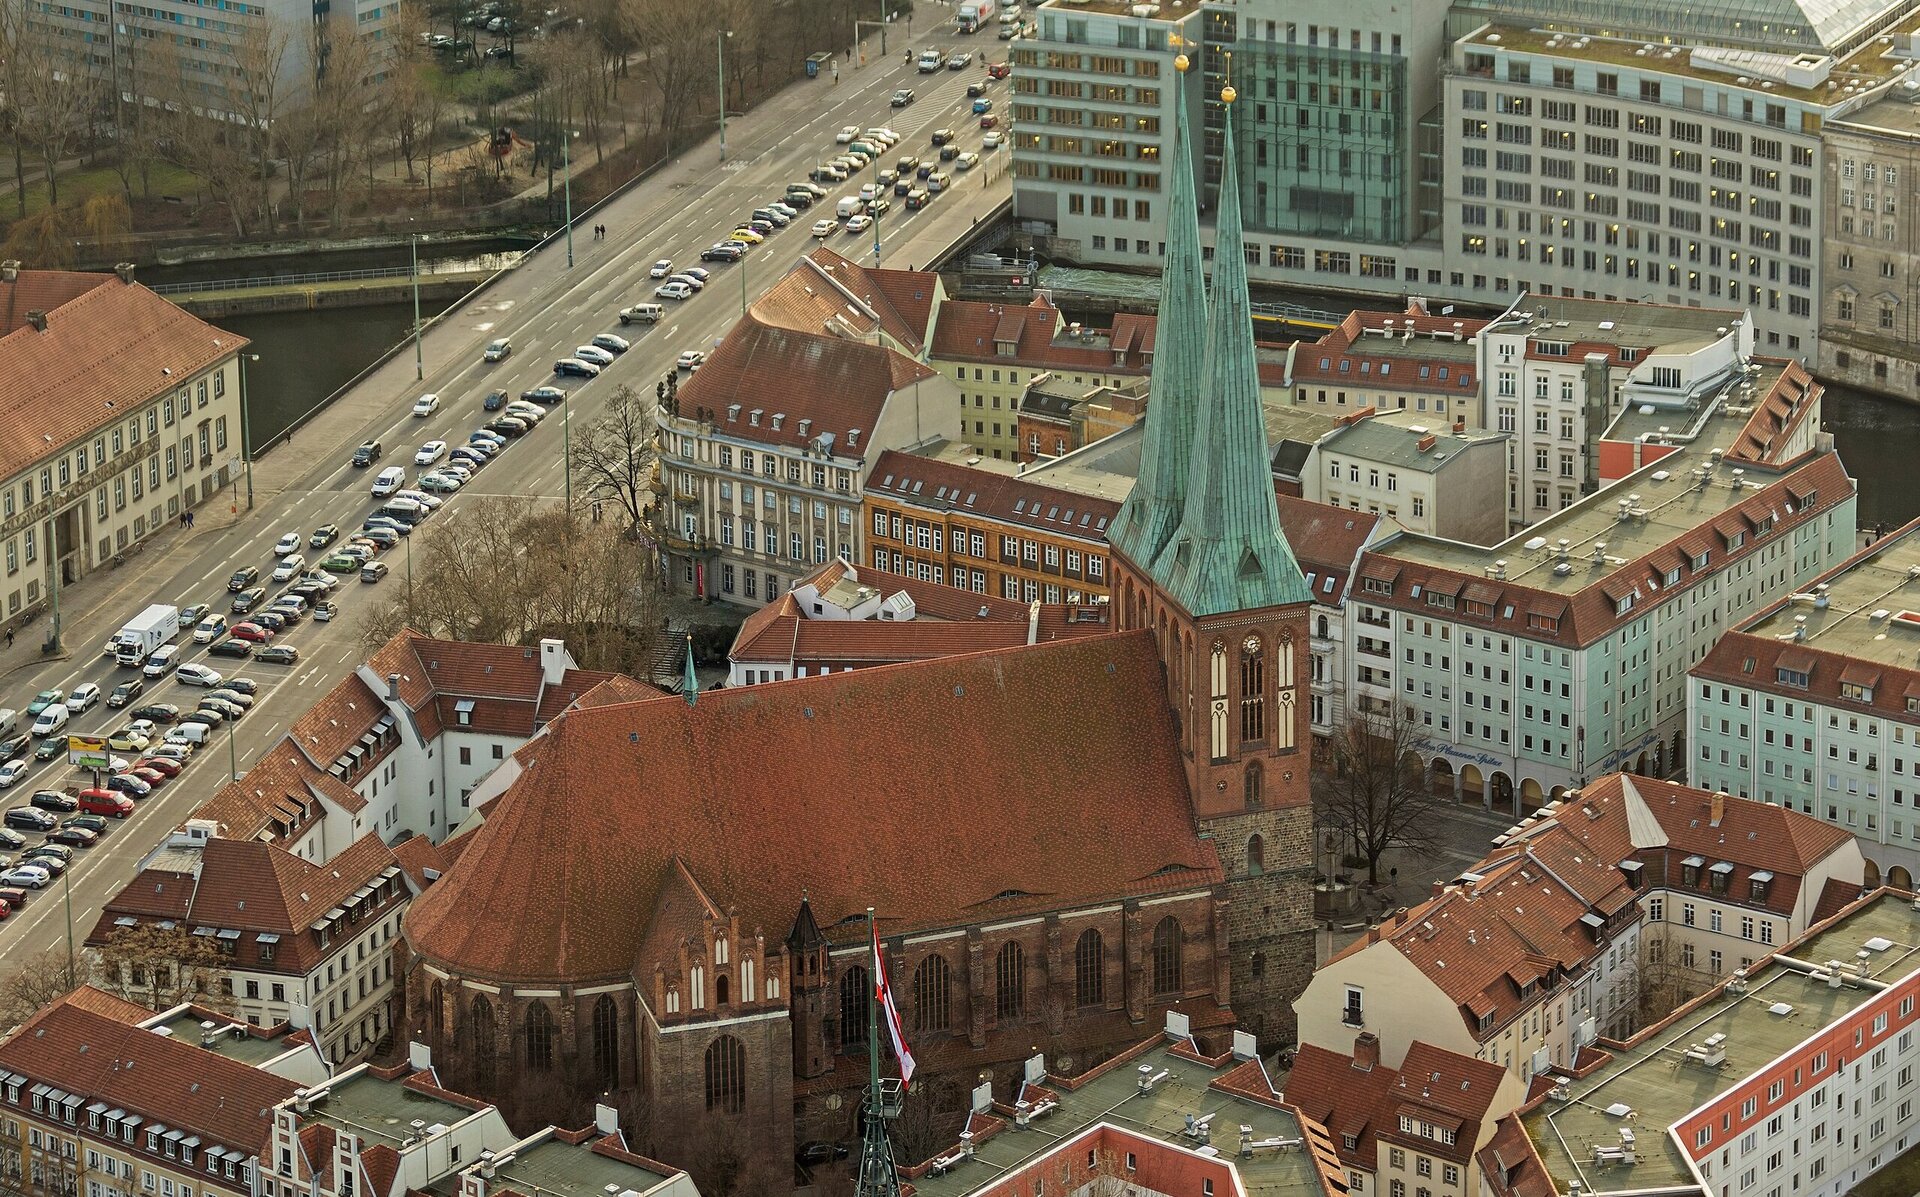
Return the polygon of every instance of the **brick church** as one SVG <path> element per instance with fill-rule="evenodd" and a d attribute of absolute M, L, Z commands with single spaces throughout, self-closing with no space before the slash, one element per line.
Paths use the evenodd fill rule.
<path fill-rule="evenodd" d="M 1305 582 L 1277 524 L 1243 259 L 1219 254 L 1210 298 L 1204 287 L 1188 133 L 1180 130 L 1171 167 L 1169 248 L 1140 478 L 1111 528 L 1114 633 L 700 694 L 589 706 L 565 713 L 503 765 L 481 825 L 448 842 L 449 870 L 414 902 L 406 919 L 405 1017 L 452 1087 L 497 1101 L 522 1124 L 575 1120 L 597 1100 L 615 1104 L 639 1148 L 693 1167 L 725 1157 L 744 1191 L 786 1191 L 796 1141 L 855 1139 L 871 982 L 864 913 L 873 906 L 919 1067 L 908 1115 L 958 1119 L 967 1091 L 988 1071 L 1004 1098 L 1024 1057 L 1043 1051 L 1056 1072 L 1083 1070 L 1158 1029 L 1170 1007 L 1188 1013 L 1196 1032 L 1236 1023 L 1273 1045 L 1293 1037 L 1291 1007 L 1313 968 Z M 1232 152 L 1220 191 L 1219 244 L 1241 240 Z"/>

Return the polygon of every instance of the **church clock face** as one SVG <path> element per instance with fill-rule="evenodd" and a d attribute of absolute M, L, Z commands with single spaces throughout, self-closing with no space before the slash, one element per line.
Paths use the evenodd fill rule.
<path fill-rule="evenodd" d="M 1246 653 L 1251 654 L 1258 653 L 1261 649 L 1261 639 L 1256 635 L 1249 635 L 1243 642 L 1243 649 Z"/>

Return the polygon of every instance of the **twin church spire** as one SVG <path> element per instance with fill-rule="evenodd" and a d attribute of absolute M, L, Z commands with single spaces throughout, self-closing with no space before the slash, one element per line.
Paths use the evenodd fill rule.
<path fill-rule="evenodd" d="M 1278 522 L 1251 319 L 1232 120 L 1226 120 L 1211 296 L 1204 294 L 1190 142 L 1182 108 L 1177 108 L 1168 211 L 1167 256 L 1138 481 L 1109 530 L 1109 541 L 1192 617 L 1308 602 L 1312 596 Z M 1220 98 L 1230 106 L 1236 97 L 1230 84 Z M 1175 63 L 1183 73 L 1190 65 L 1183 54 Z"/>

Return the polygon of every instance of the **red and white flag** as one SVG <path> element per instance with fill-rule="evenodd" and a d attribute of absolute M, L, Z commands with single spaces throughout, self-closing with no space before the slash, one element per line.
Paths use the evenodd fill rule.
<path fill-rule="evenodd" d="M 887 1031 L 899 1062 L 902 1082 L 909 1087 L 916 1065 L 905 1037 L 903 1025 L 893 999 L 876 926 L 873 931 L 873 967 L 876 980 L 874 997 L 884 1018 Z"/>

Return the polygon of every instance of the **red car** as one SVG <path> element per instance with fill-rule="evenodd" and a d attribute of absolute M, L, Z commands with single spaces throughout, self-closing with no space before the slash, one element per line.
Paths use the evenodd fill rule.
<path fill-rule="evenodd" d="M 997 128 L 1000 120 L 996 114 L 989 113 L 979 117 L 979 127 L 984 130 Z"/>
<path fill-rule="evenodd" d="M 235 639 L 257 643 L 263 643 L 272 639 L 273 632 L 261 625 L 250 622 L 243 622 L 231 628 L 228 635 Z"/>
<path fill-rule="evenodd" d="M 13 906 L 4 900 L 0 900 L 0 920 L 3 920 L 10 916 L 13 911 Z"/>
<path fill-rule="evenodd" d="M 995 79 L 1006 78 L 1010 73 L 1010 64 L 1006 62 L 991 64 L 987 72 L 989 77 Z"/>
<path fill-rule="evenodd" d="M 14 887 L 0 887 L 0 902 L 4 902 L 11 910 L 17 910 L 23 907 L 27 901 L 28 893 L 24 888 Z"/>
<path fill-rule="evenodd" d="M 126 771 L 148 783 L 149 787 L 157 789 L 163 785 L 169 779 L 167 775 L 158 770 L 138 765 L 136 765 Z"/>
<path fill-rule="evenodd" d="M 152 770 L 168 778 L 177 777 L 182 767 L 181 762 L 165 757 L 143 757 L 136 761 L 134 767 L 138 769 L 147 769 Z"/>
<path fill-rule="evenodd" d="M 77 796 L 79 811 L 123 819 L 134 813 L 134 803 L 131 798 L 111 790 L 96 788 L 81 789 Z"/>

